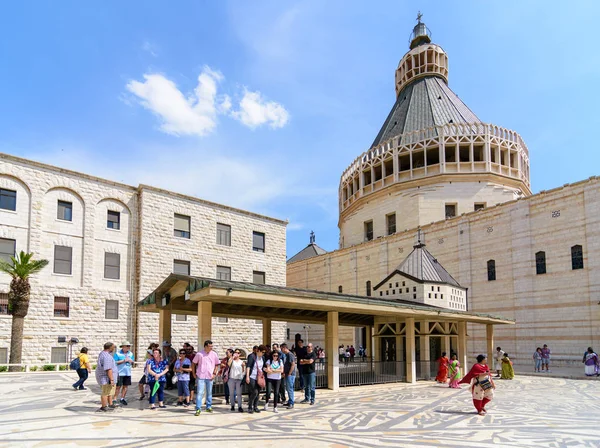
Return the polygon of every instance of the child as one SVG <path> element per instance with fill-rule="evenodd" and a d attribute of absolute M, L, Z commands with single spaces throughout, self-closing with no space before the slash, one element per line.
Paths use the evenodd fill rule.
<path fill-rule="evenodd" d="M 179 351 L 179 358 L 175 362 L 174 367 L 174 371 L 177 375 L 178 402 L 176 406 L 181 406 L 188 407 L 190 399 L 190 391 L 189 387 L 190 377 L 190 373 L 192 370 L 192 366 L 190 360 L 186 356 L 186 352 L 184 348 Z M 185 403 L 183 400 L 185 397 Z"/>
<path fill-rule="evenodd" d="M 505 353 L 502 359 L 502 374 L 501 378 L 504 379 L 508 379 L 512 380 L 514 377 L 514 373 L 513 364 L 509 357 L 507 353 Z"/>

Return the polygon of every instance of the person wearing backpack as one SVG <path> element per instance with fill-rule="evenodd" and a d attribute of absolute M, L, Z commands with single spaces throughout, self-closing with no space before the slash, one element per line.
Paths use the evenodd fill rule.
<path fill-rule="evenodd" d="M 87 354 L 88 350 L 86 347 L 82 347 L 79 354 L 77 358 L 72 361 L 72 364 L 78 364 L 80 367 L 76 367 L 76 371 L 79 377 L 78 381 L 72 385 L 75 390 L 87 390 L 84 386 L 84 382 L 88 379 L 89 373 L 91 373 L 91 365 Z"/>

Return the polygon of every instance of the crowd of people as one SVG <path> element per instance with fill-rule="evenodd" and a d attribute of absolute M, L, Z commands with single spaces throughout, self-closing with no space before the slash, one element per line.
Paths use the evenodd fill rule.
<path fill-rule="evenodd" d="M 367 356 L 366 349 L 359 345 L 358 353 L 353 345 L 346 345 L 345 348 L 343 344 L 338 347 L 339 364 L 343 364 L 342 363 L 346 365 L 350 362 L 354 362 L 357 354 L 360 361 L 365 361 Z"/>

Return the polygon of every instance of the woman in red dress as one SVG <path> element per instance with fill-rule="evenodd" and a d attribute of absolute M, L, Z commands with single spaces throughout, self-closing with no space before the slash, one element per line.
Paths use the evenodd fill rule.
<path fill-rule="evenodd" d="M 442 352 L 442 356 L 437 360 L 439 366 L 438 368 L 438 372 L 435 380 L 439 383 L 446 384 L 448 377 L 448 370 L 449 360 L 446 355 L 446 352 Z"/>

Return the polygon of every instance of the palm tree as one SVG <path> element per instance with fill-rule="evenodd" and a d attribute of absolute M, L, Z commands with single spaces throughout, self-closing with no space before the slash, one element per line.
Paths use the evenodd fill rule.
<path fill-rule="evenodd" d="M 8 311 L 12 316 L 11 343 L 9 364 L 21 364 L 24 319 L 28 313 L 31 287 L 29 281 L 30 276 L 39 272 L 50 262 L 44 259 L 40 260 L 32 260 L 33 253 L 26 253 L 22 251 L 14 257 L 11 257 L 11 263 L 0 259 L 0 272 L 4 272 L 8 274 L 12 277 L 9 294 L 8 303 Z M 21 371 L 20 366 L 11 366 L 8 371 Z"/>

